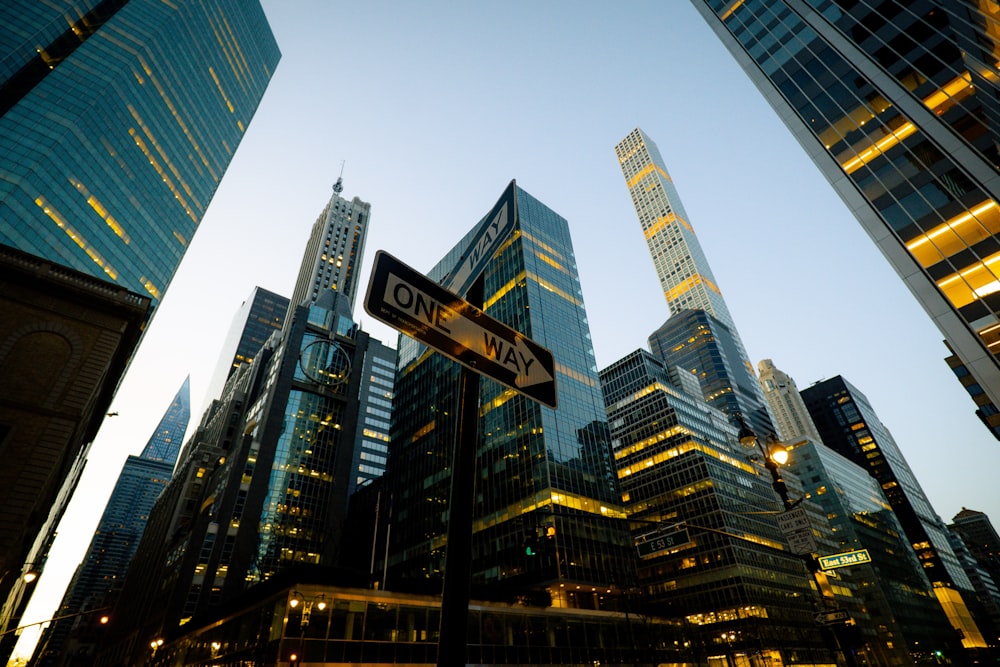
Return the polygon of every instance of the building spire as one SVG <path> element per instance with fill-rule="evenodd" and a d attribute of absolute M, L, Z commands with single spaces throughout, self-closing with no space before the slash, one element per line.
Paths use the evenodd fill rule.
<path fill-rule="evenodd" d="M 333 190 L 335 194 L 339 196 L 343 190 L 343 184 L 342 179 L 343 171 L 346 160 L 342 160 L 341 167 L 341 171 L 339 176 L 337 180 L 333 186 Z"/>

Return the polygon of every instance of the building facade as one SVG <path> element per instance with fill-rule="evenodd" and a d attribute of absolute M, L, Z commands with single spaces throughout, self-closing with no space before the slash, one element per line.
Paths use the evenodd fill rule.
<path fill-rule="evenodd" d="M 233 5 L 215 0 L 173 4 L 144 0 L 91 0 L 80 3 L 4 3 L 0 16 L 5 32 L 0 52 L 0 206 L 0 242 L 150 297 L 155 307 L 164 294 L 259 103 L 281 55 L 258 1 Z"/>
<path fill-rule="evenodd" d="M 36 649 L 38 667 L 60 665 L 91 664 L 93 657 L 94 637 L 91 631 L 98 619 L 96 614 L 83 614 L 88 611 L 106 608 L 113 602 L 114 591 L 119 588 L 137 548 L 153 504 L 170 480 L 190 417 L 190 379 L 186 378 L 140 455 L 128 456 L 99 522 L 93 538 L 56 612 L 55 617 L 73 616 L 49 626 Z"/>
<path fill-rule="evenodd" d="M 338 179 L 333 189 L 334 193 L 313 226 L 305 250 L 290 303 L 292 309 L 307 301 L 315 302 L 324 290 L 333 290 L 345 296 L 352 312 L 354 308 L 357 294 L 360 269 L 370 216 L 370 204 L 356 197 L 350 201 L 340 196 L 343 188 L 342 180 Z"/>
<path fill-rule="evenodd" d="M 759 434 L 772 433 L 773 427 L 752 366 L 730 313 L 656 144 L 637 127 L 616 146 L 616 154 L 653 261 L 671 316 L 649 339 L 652 351 L 662 358 L 668 368 L 680 367 L 694 373 L 701 382 L 705 400 L 733 416 L 742 415 Z"/>
<path fill-rule="evenodd" d="M 991 574 L 994 580 L 1000 583 L 1000 536 L 985 513 L 963 507 L 961 511 L 953 517 L 949 529 L 960 534 L 972 554 Z"/>
<path fill-rule="evenodd" d="M 7 576 L 0 577 L 0 660 L 5 660 L 17 639 L 14 633 L 36 584 L 22 579 L 29 571 L 41 575 L 60 521 L 84 467 L 87 452 L 108 409 L 147 320 L 150 299 L 104 281 L 4 246 L 0 246 L 0 375 L 0 491 L 0 567 Z"/>
<path fill-rule="evenodd" d="M 807 0 L 750 1 L 692 0 L 694 4 L 831 184 L 940 330 L 954 355 L 975 380 L 965 385 L 994 435 L 1000 422 L 1000 359 L 995 355 L 1000 334 L 1000 238 L 1000 158 L 1000 109 L 997 105 L 1000 43 L 996 35 L 997 12 L 993 5 L 957 2 L 876 0 L 848 3 Z"/>
<path fill-rule="evenodd" d="M 353 494 L 356 489 L 382 476 L 385 472 L 388 455 L 393 404 L 396 360 L 396 350 L 374 339 L 369 339 L 361 376 L 363 387 L 360 392 L 358 427 L 355 437 L 353 468 L 355 473 L 350 485 L 349 494 Z"/>
<path fill-rule="evenodd" d="M 867 398 L 840 375 L 805 388 L 801 394 L 825 445 L 866 469 L 882 488 L 926 574 L 934 587 L 934 592 L 952 627 L 960 629 L 963 636 L 962 643 L 966 648 L 980 648 L 986 645 L 963 597 L 973 593 L 973 587 L 949 544 L 945 525 L 935 512 L 887 428 L 882 424 Z"/>
<path fill-rule="evenodd" d="M 289 304 L 290 299 L 256 286 L 248 299 L 242 303 L 234 318 L 219 355 L 216 369 L 211 377 L 204 401 L 206 407 L 214 400 L 219 398 L 227 380 L 237 368 L 244 364 L 252 363 L 257 353 L 275 331 L 281 330 Z"/>
<path fill-rule="evenodd" d="M 684 620 L 687 638 L 723 664 L 741 664 L 754 654 L 780 665 L 799 661 L 825 663 L 835 659 L 814 621 L 814 605 L 818 602 L 802 559 L 790 552 L 774 518 L 782 506 L 764 469 L 751 463 L 738 448 L 736 427 L 730 424 L 726 414 L 702 401 L 700 393 L 688 394 L 673 383 L 667 368 L 646 350 L 638 350 L 601 371 L 616 466 L 625 507 L 637 544 L 683 534 L 673 546 L 641 555 L 638 580 L 644 603 L 655 613 Z"/>
<path fill-rule="evenodd" d="M 771 359 L 764 359 L 758 363 L 759 380 L 765 399 L 769 407 L 779 439 L 789 442 L 806 439 L 816 443 L 822 442 L 794 381 L 790 376 L 776 367 Z"/>
<path fill-rule="evenodd" d="M 830 448 L 807 439 L 788 442 L 790 454 L 788 466 L 802 481 L 807 496 L 822 507 L 831 524 L 835 538 L 830 554 L 867 550 L 870 562 L 831 571 L 830 576 L 850 591 L 852 597 L 859 601 L 864 615 L 856 607 L 851 614 L 865 640 L 858 657 L 876 665 L 910 665 L 931 660 L 937 650 L 960 662 L 962 656 L 955 653 L 955 635 L 934 593 L 932 586 L 909 543 L 907 536 L 876 480 L 862 467 Z"/>
<path fill-rule="evenodd" d="M 526 597 L 559 607 L 601 608 L 618 604 L 614 591 L 625 585 L 633 570 L 631 546 L 610 457 L 606 420 L 568 222 L 515 184 L 506 194 L 517 211 L 512 233 L 486 266 L 482 276 L 484 312 L 553 351 L 560 406 L 556 412 L 484 377 L 480 387 L 472 554 L 472 594 L 507 599 Z M 387 589 L 434 593 L 441 592 L 446 549 L 452 455 L 458 422 L 459 366 L 411 339 L 400 336 L 392 433 L 386 479 L 392 510 Z M 440 280 L 455 268 L 471 243 L 475 227 L 429 273 L 431 280 Z"/>
<path fill-rule="evenodd" d="M 11 326 L 0 339 L 0 374 L 11 391 L 32 376 L 42 383 L 19 393 L 0 417 L 4 460 L 17 460 L 34 470 L 2 488 L 18 496 L 16 503 L 3 502 L 18 527 L 3 531 L 14 550 L 0 553 L 2 571 L 20 571 L 27 562 L 43 562 L 89 446 L 139 339 L 139 335 L 164 294 L 268 84 L 280 54 L 258 1 L 235 4 L 211 0 L 175 4 L 146 0 L 90 0 L 44 3 L 19 0 L 0 4 L 0 206 L 0 250 L 25 253 L 51 277 L 58 276 L 75 298 L 52 310 L 31 307 L 4 310 L 4 325 Z M 13 297 L 22 304 L 54 304 L 48 284 L 3 282 L 1 298 Z M 0 582 L 4 608 L 0 631 L 13 628 L 30 591 L 10 596 L 10 579 Z M 47 357 L 52 365 L 43 373 L 25 374 L 25 364 Z M 7 635 L 0 642 L 0 659 L 7 658 Z M 141 307 L 143 321 L 130 323 L 136 307 Z M 25 298 L 25 285 L 39 286 L 38 292 Z M 116 314 L 110 306 L 116 300 L 122 308 Z"/>

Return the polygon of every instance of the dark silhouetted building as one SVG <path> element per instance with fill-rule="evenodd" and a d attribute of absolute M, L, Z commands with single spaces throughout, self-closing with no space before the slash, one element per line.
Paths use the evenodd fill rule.
<path fill-rule="evenodd" d="M 933 586 L 934 592 L 952 627 L 961 630 L 962 644 L 968 648 L 978 648 L 986 645 L 963 597 L 972 594 L 973 587 L 950 546 L 945 525 L 935 512 L 889 431 L 881 422 L 868 400 L 861 392 L 841 376 L 816 383 L 803 390 L 801 394 L 825 445 L 866 469 L 882 488 L 926 574 Z"/>
<path fill-rule="evenodd" d="M 254 288 L 249 298 L 242 303 L 234 318 L 219 355 L 216 369 L 213 374 L 206 392 L 204 403 L 207 409 L 211 402 L 219 397 L 227 380 L 238 367 L 252 362 L 257 353 L 275 331 L 281 330 L 289 304 L 289 299 L 258 286 Z"/>

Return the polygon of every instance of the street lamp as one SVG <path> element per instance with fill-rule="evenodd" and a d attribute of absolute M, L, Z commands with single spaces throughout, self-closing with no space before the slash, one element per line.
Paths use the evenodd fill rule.
<path fill-rule="evenodd" d="M 738 435 L 739 441 L 744 448 L 752 450 L 758 449 L 763 459 L 763 464 L 770 474 L 772 479 L 772 487 L 779 496 L 786 511 L 795 507 L 802 499 L 792 501 L 789 497 L 787 487 L 782 477 L 779 466 L 788 461 L 788 451 L 773 433 L 767 435 L 765 443 L 761 443 L 756 435 L 746 424 L 742 415 L 739 415 L 740 429 Z"/>

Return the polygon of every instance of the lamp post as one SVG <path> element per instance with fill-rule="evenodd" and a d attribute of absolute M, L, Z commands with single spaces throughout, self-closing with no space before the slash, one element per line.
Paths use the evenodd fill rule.
<path fill-rule="evenodd" d="M 760 442 L 757 436 L 747 425 L 740 414 L 739 419 L 741 427 L 738 436 L 741 445 L 747 449 L 758 449 L 762 456 L 763 464 L 770 474 L 772 479 L 772 487 L 779 496 L 782 502 L 785 511 L 794 508 L 802 500 L 792 501 L 789 496 L 787 486 L 781 475 L 779 466 L 787 462 L 788 458 L 788 451 L 773 433 L 766 436 L 766 444 Z"/>
<path fill-rule="evenodd" d="M 783 512 L 787 513 L 801 503 L 803 498 L 792 501 L 789 496 L 787 486 L 781 474 L 780 467 L 788 461 L 788 451 L 773 433 L 767 435 L 765 443 L 761 443 L 757 436 L 746 424 L 742 415 L 738 415 L 740 426 L 738 437 L 742 446 L 747 449 L 757 449 L 762 456 L 764 466 L 768 471 L 772 479 L 772 487 L 782 500 Z M 820 597 L 821 607 L 836 607 L 836 601 L 826 575 L 820 568 L 817 560 L 812 553 L 801 553 L 800 557 L 815 583 Z M 837 646 L 836 651 L 843 655 L 848 667 L 856 667 L 856 661 L 851 650 L 842 650 L 837 632 L 833 630 L 833 638 Z"/>

